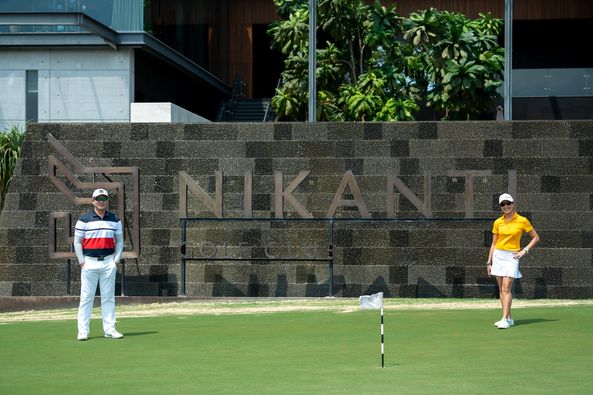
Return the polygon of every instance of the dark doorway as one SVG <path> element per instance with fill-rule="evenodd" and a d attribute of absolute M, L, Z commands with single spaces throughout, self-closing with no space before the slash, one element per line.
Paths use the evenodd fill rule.
<path fill-rule="evenodd" d="M 280 75 L 283 70 L 283 59 L 282 55 L 279 51 L 270 49 L 271 43 L 269 36 L 267 34 L 268 24 L 254 24 L 252 28 L 253 36 L 253 95 L 254 98 L 270 98 L 274 96 Z"/>

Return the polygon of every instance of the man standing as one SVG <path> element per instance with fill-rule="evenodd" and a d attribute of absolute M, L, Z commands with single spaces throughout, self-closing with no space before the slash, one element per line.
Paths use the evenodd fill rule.
<path fill-rule="evenodd" d="M 124 336 L 115 329 L 115 291 L 116 265 L 120 260 L 123 250 L 123 236 L 122 225 L 117 215 L 108 211 L 109 195 L 105 189 L 96 189 L 92 195 L 93 210 L 81 216 L 75 226 L 74 247 L 81 270 L 81 291 L 78 315 L 78 340 L 83 341 L 88 339 L 93 302 L 98 282 L 100 287 L 102 318 L 104 334 L 106 338 L 118 339 Z"/>

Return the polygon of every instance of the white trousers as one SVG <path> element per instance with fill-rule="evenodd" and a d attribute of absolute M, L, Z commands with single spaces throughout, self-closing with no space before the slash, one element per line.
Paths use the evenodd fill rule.
<path fill-rule="evenodd" d="M 100 288 L 103 330 L 107 334 L 115 330 L 115 281 L 117 268 L 112 256 L 105 257 L 105 261 L 99 261 L 93 258 L 85 257 L 85 264 L 81 270 L 81 291 L 79 308 L 78 313 L 78 335 L 88 335 L 90 330 L 90 323 L 94 299 L 98 283 Z"/>

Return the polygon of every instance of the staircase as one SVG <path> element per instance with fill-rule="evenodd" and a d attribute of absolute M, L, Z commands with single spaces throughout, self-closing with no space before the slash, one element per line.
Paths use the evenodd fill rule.
<path fill-rule="evenodd" d="M 222 103 L 217 115 L 216 122 L 266 122 L 275 118 L 271 105 L 271 99 L 267 98 L 246 98 L 246 82 L 237 79 L 234 84 L 232 95 L 228 101 Z"/>
<path fill-rule="evenodd" d="M 241 99 L 234 102 L 226 120 L 228 122 L 265 122 L 266 115 L 272 99 L 264 99 L 260 98 L 258 99 Z"/>

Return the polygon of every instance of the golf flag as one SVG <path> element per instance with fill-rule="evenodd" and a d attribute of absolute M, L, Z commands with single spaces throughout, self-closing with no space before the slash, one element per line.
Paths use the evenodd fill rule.
<path fill-rule="evenodd" d="M 362 309 L 380 310 L 380 314 L 381 318 L 380 322 L 381 344 L 381 367 L 384 368 L 385 361 L 384 352 L 384 326 L 383 303 L 383 291 L 375 294 L 369 295 L 364 295 L 359 297 L 361 308 Z"/>
<path fill-rule="evenodd" d="M 366 309 L 373 309 L 378 310 L 382 309 L 383 305 L 383 292 L 381 292 L 371 295 L 364 295 L 359 297 L 361 309 L 365 310 Z"/>

